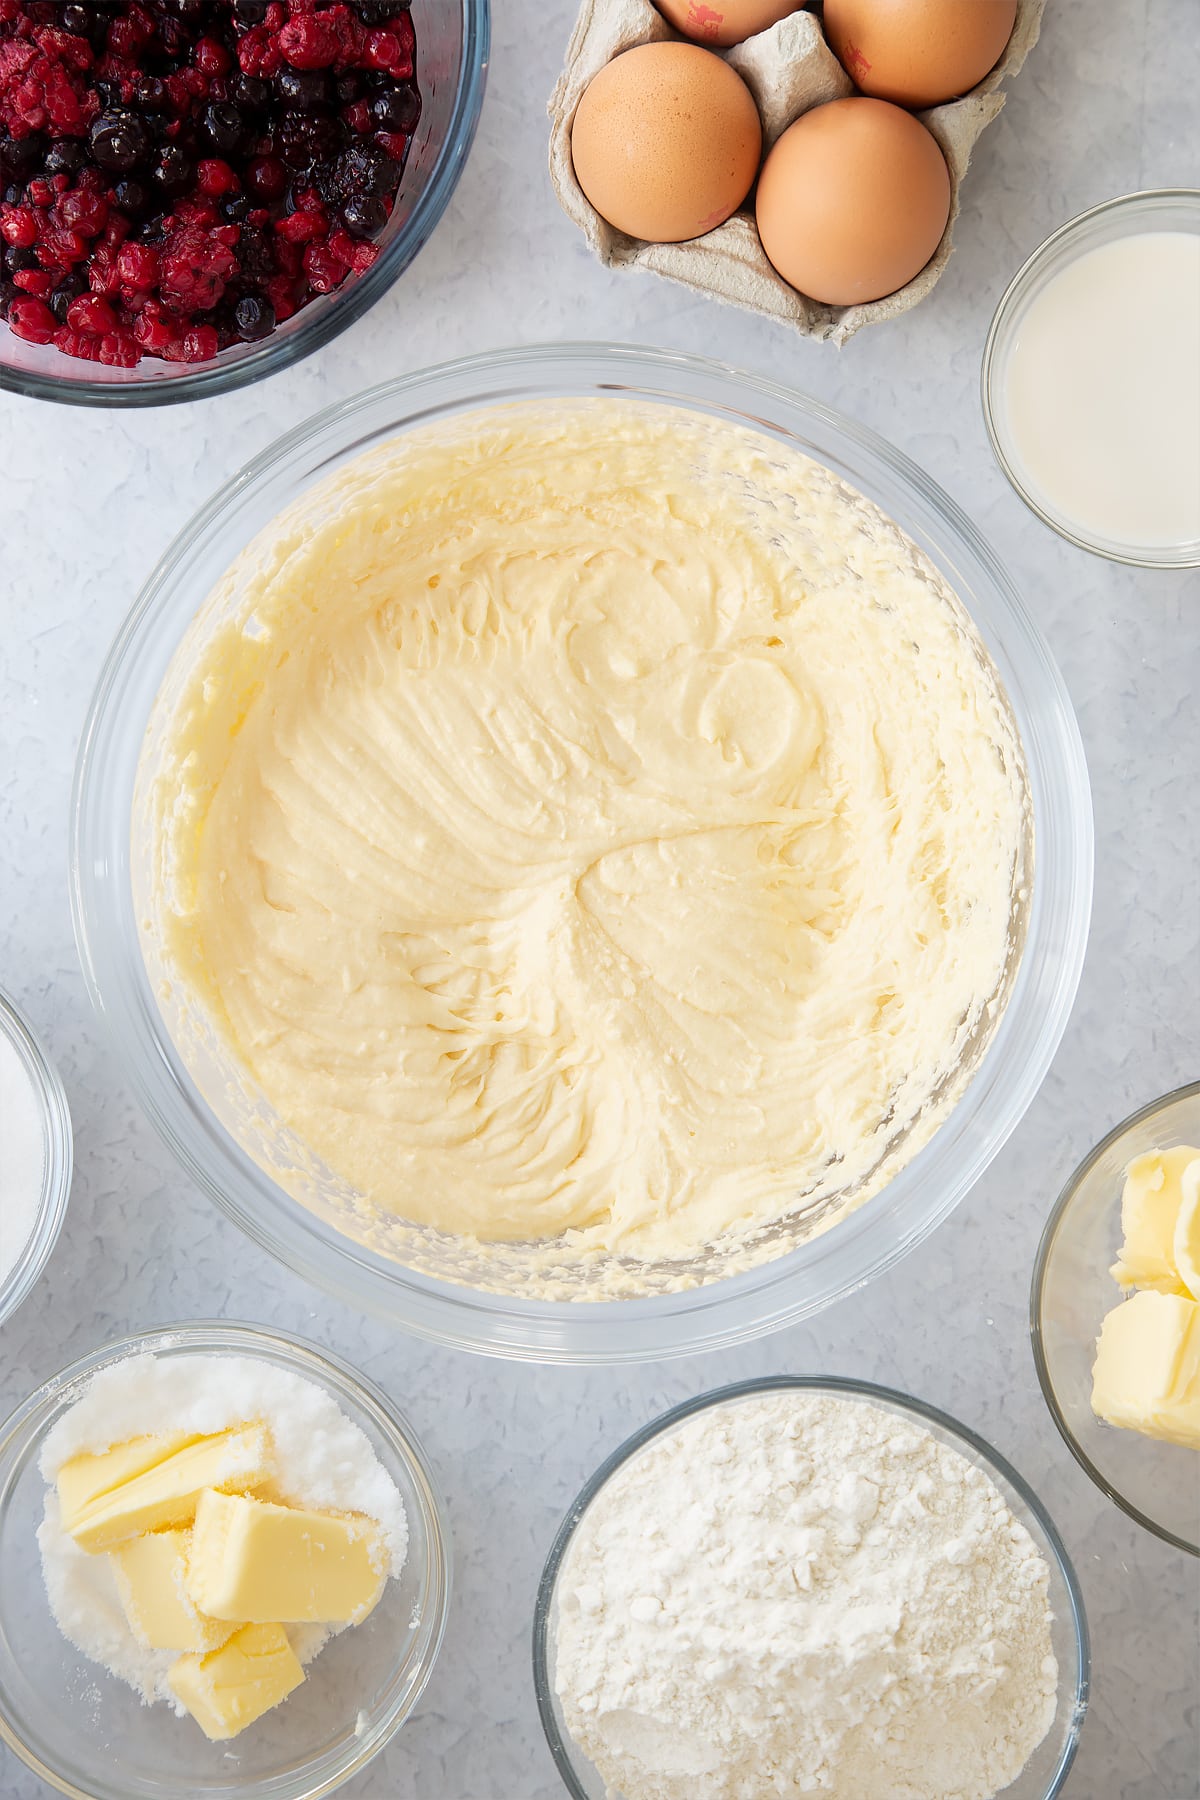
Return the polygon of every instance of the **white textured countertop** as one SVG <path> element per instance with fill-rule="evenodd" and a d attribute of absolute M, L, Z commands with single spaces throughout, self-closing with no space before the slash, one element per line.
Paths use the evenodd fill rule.
<path fill-rule="evenodd" d="M 1139 1530 L 1092 1487 L 1059 1440 L 1036 1387 L 1026 1320 L 1030 1268 L 1043 1216 L 1073 1164 L 1106 1129 L 1138 1104 L 1200 1073 L 1197 870 L 1200 859 L 1200 579 L 1114 568 L 1068 547 L 1028 515 L 992 465 L 977 399 L 978 363 L 990 312 L 1012 272 L 1047 232 L 1084 207 L 1122 191 L 1200 180 L 1200 41 L 1193 0 L 1051 0 L 1042 40 L 974 157 L 950 270 L 924 306 L 836 351 L 647 276 L 605 274 L 555 207 L 545 168 L 545 105 L 569 30 L 573 0 L 498 0 L 491 80 L 476 147 L 447 217 L 411 271 L 367 318 L 305 365 L 230 397 L 157 412 L 87 412 L 0 396 L 0 982 L 26 1009 L 59 1064 L 74 1115 L 77 1168 L 67 1226 L 38 1290 L 0 1333 L 0 1413 L 72 1358 L 131 1328 L 207 1315 L 266 1321 L 329 1344 L 397 1396 L 422 1436 L 449 1499 L 458 1575 L 447 1641 L 424 1700 L 387 1753 L 343 1792 L 368 1800 L 553 1800 L 560 1792 L 531 1695 L 528 1638 L 537 1574 L 561 1513 L 596 1462 L 664 1406 L 728 1379 L 783 1370 L 873 1377 L 937 1403 L 987 1435 L 1024 1473 L 1054 1514 L 1083 1582 L 1094 1644 L 1094 1691 L 1069 1800 L 1193 1800 L 1200 1791 L 1200 1573 L 1196 1562 Z M 353 1315 L 268 1260 L 197 1192 L 144 1121 L 91 1016 L 73 946 L 66 891 L 68 793 L 77 737 L 103 653 L 145 576 L 176 530 L 241 461 L 316 408 L 387 375 L 507 341 L 610 337 L 698 351 L 784 379 L 870 424 L 921 462 L 991 537 L 1050 639 L 1077 707 L 1092 772 L 1098 840 L 1097 909 L 1075 1016 L 1041 1095 L 987 1176 L 928 1244 L 865 1291 L 808 1324 L 730 1354 L 613 1371 L 527 1368 L 445 1352 Z M 0 1749 L 0 1800 L 29 1800 L 50 1792 Z"/>

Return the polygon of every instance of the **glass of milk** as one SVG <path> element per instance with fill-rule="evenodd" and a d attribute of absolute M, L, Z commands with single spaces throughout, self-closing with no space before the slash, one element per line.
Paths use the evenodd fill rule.
<path fill-rule="evenodd" d="M 983 411 L 995 456 L 1016 491 L 1043 520 L 1075 545 L 1117 561 L 1147 567 L 1200 566 L 1200 188 L 1146 191 L 1105 202 L 1071 220 L 1045 241 L 1020 269 L 1000 301 L 987 339 L 982 372 Z"/>

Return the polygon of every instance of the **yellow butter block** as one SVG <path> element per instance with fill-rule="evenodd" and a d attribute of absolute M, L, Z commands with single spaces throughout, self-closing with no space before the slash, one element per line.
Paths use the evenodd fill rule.
<path fill-rule="evenodd" d="M 195 1608 L 187 1594 L 185 1584 L 191 1531 L 185 1528 L 152 1533 L 131 1540 L 108 1553 L 118 1592 L 131 1628 L 140 1643 L 152 1649 L 206 1652 L 221 1646 L 236 1628 L 232 1622 L 208 1619 Z"/>
<path fill-rule="evenodd" d="M 1184 1296 L 1144 1289 L 1112 1310 L 1103 1321 L 1093 1368 L 1092 1406 L 1097 1415 L 1112 1424 L 1200 1450 L 1200 1302 Z"/>
<path fill-rule="evenodd" d="M 376 1605 L 387 1574 L 380 1532 L 373 1521 L 282 1506 L 250 1498 L 210 1492 L 199 1498 L 187 1577 L 188 1594 L 197 1609 L 214 1618 L 296 1622 L 357 1623 Z"/>
<path fill-rule="evenodd" d="M 287 1697 L 306 1677 L 281 1625 L 272 1623 L 243 1625 L 221 1647 L 203 1655 L 184 1655 L 173 1664 L 167 1675 L 168 1686 L 210 1739 L 220 1742 L 233 1737 Z"/>
<path fill-rule="evenodd" d="M 1134 1159 L 1128 1167 L 1122 1198 L 1122 1222 L 1124 1241 L 1111 1274 L 1124 1287 L 1135 1287 L 1169 1293 L 1186 1293 L 1174 1254 L 1175 1229 L 1183 1202 L 1182 1177 L 1189 1164 L 1200 1158 L 1200 1150 L 1186 1145 L 1148 1153 Z"/>
<path fill-rule="evenodd" d="M 1173 1251 L 1175 1264 L 1184 1288 L 1193 1298 L 1200 1299 L 1200 1156 L 1187 1164 L 1181 1179 L 1181 1207 L 1176 1222 L 1173 1239 Z"/>
<path fill-rule="evenodd" d="M 86 1551 L 96 1552 L 149 1532 L 191 1524 L 200 1494 L 209 1489 L 244 1491 L 257 1485 L 271 1474 L 272 1457 L 269 1433 L 262 1425 L 249 1425 L 197 1439 L 85 1504 L 68 1528 L 76 1542 Z"/>
<path fill-rule="evenodd" d="M 200 1433 L 173 1433 L 138 1437 L 120 1444 L 102 1453 L 83 1453 L 69 1460 L 58 1471 L 56 1482 L 63 1527 L 69 1531 L 84 1509 L 101 1496 L 133 1479 L 200 1438 Z"/>

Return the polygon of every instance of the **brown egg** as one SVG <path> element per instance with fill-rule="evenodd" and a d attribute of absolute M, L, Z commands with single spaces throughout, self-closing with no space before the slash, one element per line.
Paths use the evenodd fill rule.
<path fill-rule="evenodd" d="M 814 108 L 795 121 L 774 144 L 760 175 L 756 204 L 758 230 L 766 254 L 783 279 L 808 297 L 830 305 L 849 305 L 881 298 L 908 283 L 924 266 L 939 244 L 949 216 L 951 193 L 947 165 L 933 136 L 910 113 L 883 101 L 854 96 Z"/>
<path fill-rule="evenodd" d="M 803 8 L 806 0 L 656 0 L 657 10 L 680 33 L 699 42 L 727 48 L 767 29 L 785 17 Z"/>
<path fill-rule="evenodd" d="M 915 109 L 933 106 L 966 93 L 985 77 L 1004 53 L 1015 22 L 1018 0 L 824 0 L 824 35 L 861 92 Z"/>
<path fill-rule="evenodd" d="M 589 202 L 608 223 L 635 238 L 659 242 L 683 241 L 702 235 L 727 219 L 745 198 L 755 178 L 761 151 L 761 126 L 755 102 L 742 78 L 717 56 L 692 44 L 658 42 L 631 49 L 613 59 L 592 80 L 579 102 L 572 129 L 572 155 L 576 176 Z"/>

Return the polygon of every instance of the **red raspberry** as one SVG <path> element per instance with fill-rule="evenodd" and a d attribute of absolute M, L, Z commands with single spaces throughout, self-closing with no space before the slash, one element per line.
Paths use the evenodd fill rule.
<path fill-rule="evenodd" d="M 116 314 L 107 300 L 95 294 L 89 294 L 76 298 L 69 306 L 67 312 L 67 324 L 74 330 L 99 334 L 115 330 L 117 323 Z"/>
<path fill-rule="evenodd" d="M 94 334 L 77 332 L 67 327 L 62 327 L 56 331 L 52 340 L 55 346 L 66 355 L 83 360 L 99 360 L 101 341 Z"/>
<path fill-rule="evenodd" d="M 304 70 L 315 70 L 331 66 L 337 57 L 340 46 L 336 34 L 328 29 L 320 19 L 310 16 L 291 20 L 280 32 L 277 40 L 279 49 L 292 67 Z"/>
<path fill-rule="evenodd" d="M 258 26 L 246 31 L 238 41 L 237 50 L 239 66 L 244 74 L 270 79 L 283 66 L 284 56 L 277 40 L 265 26 Z"/>
<path fill-rule="evenodd" d="M 380 130 L 375 134 L 375 141 L 388 157 L 398 164 L 402 164 L 406 156 L 409 139 L 405 132 Z"/>
<path fill-rule="evenodd" d="M 351 104 L 344 109 L 342 116 L 349 128 L 360 135 L 370 131 L 372 123 L 370 109 L 366 101 L 360 100 Z"/>
<path fill-rule="evenodd" d="M 187 226 L 172 233 L 164 247 L 161 260 L 161 293 L 166 301 L 188 314 L 209 310 L 219 303 L 228 281 L 236 272 L 238 262 L 233 252 L 201 230 Z"/>
<path fill-rule="evenodd" d="M 52 340 L 57 329 L 53 314 L 43 300 L 31 297 L 14 300 L 9 307 L 8 318 L 9 327 L 20 337 L 36 344 L 45 344 Z"/>
<path fill-rule="evenodd" d="M 131 333 L 122 329 L 113 333 L 104 335 L 100 341 L 98 360 L 101 364 L 130 368 L 136 366 L 140 358 L 139 348 Z"/>
<path fill-rule="evenodd" d="M 100 107 L 98 97 L 89 91 L 74 69 L 66 65 L 64 46 L 77 46 L 81 41 L 66 34 L 47 30 L 39 34 L 49 42 L 49 52 L 24 42 L 0 43 L 0 121 L 16 139 L 34 132 L 47 131 L 56 136 L 81 136 Z M 71 62 L 77 56 L 73 48 Z"/>

